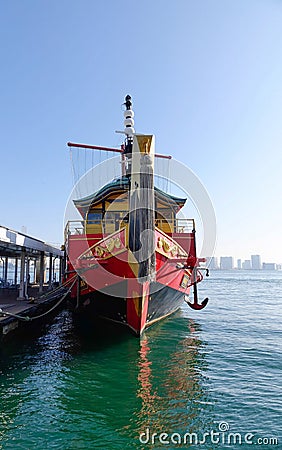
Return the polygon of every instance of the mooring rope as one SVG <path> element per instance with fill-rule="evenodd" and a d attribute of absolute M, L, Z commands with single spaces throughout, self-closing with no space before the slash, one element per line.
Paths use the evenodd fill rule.
<path fill-rule="evenodd" d="M 66 284 L 69 284 L 70 281 L 74 279 L 73 283 L 71 285 L 68 289 L 64 294 L 60 300 L 47 311 L 37 316 L 30 317 L 28 316 L 23 316 L 5 311 L 4 312 L 2 308 L 0 308 L 0 316 L 6 317 L 5 316 L 16 318 L 23 321 L 30 322 L 37 319 L 41 318 L 48 314 L 58 307 L 63 301 L 69 293 L 74 285 L 77 281 L 77 276 L 75 275 L 74 277 L 69 280 Z M 57 289 L 52 292 L 49 293 L 49 295 L 54 293 Z"/>
<path fill-rule="evenodd" d="M 61 285 L 60 285 L 53 290 L 45 293 L 36 298 L 35 300 L 39 300 L 50 297 L 55 293 L 61 290 L 63 286 L 64 287 L 68 287 L 66 286 L 69 285 L 73 278 L 74 277 L 72 277 Z"/>

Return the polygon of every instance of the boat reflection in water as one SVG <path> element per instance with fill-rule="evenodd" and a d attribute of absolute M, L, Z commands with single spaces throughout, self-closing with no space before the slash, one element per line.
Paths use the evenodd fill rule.
<path fill-rule="evenodd" d="M 159 441 L 142 445 L 139 439 L 142 433 L 145 441 L 147 429 L 151 436 L 155 433 L 179 434 L 196 433 L 201 438 L 205 432 L 210 430 L 214 416 L 213 404 L 210 400 L 206 358 L 208 347 L 201 337 L 202 333 L 198 324 L 184 317 L 183 310 L 143 335 L 141 341 L 134 339 L 125 332 L 123 338 L 114 326 L 111 340 L 108 329 L 96 330 L 95 336 L 82 335 L 76 328 L 70 311 L 62 311 L 40 336 L 26 341 L 24 350 L 14 349 L 6 355 L 1 354 L 2 394 L 0 417 L 0 448 L 2 443 L 8 448 L 33 448 L 39 437 L 44 443 L 37 448 L 47 448 L 51 436 L 53 448 L 104 448 L 108 450 L 151 448 L 164 448 Z M 175 448 L 176 444 L 172 443 L 168 448 Z"/>
<path fill-rule="evenodd" d="M 157 434 L 166 433 L 170 435 L 177 433 L 182 436 L 186 433 L 196 433 L 200 439 L 203 434 L 210 429 L 213 405 L 208 392 L 208 380 L 204 373 L 208 366 L 205 360 L 205 344 L 199 337 L 200 326 L 189 318 L 182 331 L 186 334 L 185 338 L 179 340 L 172 334 L 164 340 L 156 337 L 152 330 L 140 341 L 139 370 L 138 377 L 139 387 L 136 395 L 141 401 L 141 408 L 137 411 L 132 419 L 132 424 L 135 429 L 135 438 L 138 432 L 137 440 L 141 435 L 141 443 L 160 443 L 157 436 L 152 438 L 153 433 Z M 155 332 L 162 332 L 160 328 Z M 166 336 L 168 336 L 168 331 L 166 328 Z M 163 344 L 167 347 L 162 348 Z"/>

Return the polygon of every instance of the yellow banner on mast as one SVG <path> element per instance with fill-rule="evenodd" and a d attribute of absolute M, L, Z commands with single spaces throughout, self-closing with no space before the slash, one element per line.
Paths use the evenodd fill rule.
<path fill-rule="evenodd" d="M 138 278 L 146 280 L 153 279 L 155 275 L 155 212 L 154 189 L 154 155 L 155 139 L 154 135 L 133 135 L 132 162 L 131 169 L 129 225 L 129 247 L 139 264 Z"/>

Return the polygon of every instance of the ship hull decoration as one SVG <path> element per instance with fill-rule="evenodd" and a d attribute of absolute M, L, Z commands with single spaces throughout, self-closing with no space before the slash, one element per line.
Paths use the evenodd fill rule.
<path fill-rule="evenodd" d="M 122 177 L 104 186 L 97 192 L 85 198 L 73 201 L 82 216 L 79 229 L 71 223 L 67 223 L 65 245 L 67 256 L 66 278 L 72 277 L 75 271 L 78 275 L 77 283 L 73 288 L 71 294 L 72 302 L 78 315 L 90 321 L 100 318 L 106 319 L 129 327 L 138 337 L 149 326 L 175 312 L 189 295 L 190 287 L 194 286 L 194 303 L 188 303 L 193 309 L 201 309 L 207 304 L 207 298 L 202 305 L 198 303 L 196 285 L 203 277 L 199 269 L 199 260 L 196 254 L 194 219 L 177 219 L 176 214 L 182 207 L 186 200 L 167 194 L 154 186 L 154 135 L 138 135 L 127 133 L 127 140 L 122 152 L 122 160 L 126 168 Z M 132 124 L 131 101 L 126 102 L 125 123 Z"/>

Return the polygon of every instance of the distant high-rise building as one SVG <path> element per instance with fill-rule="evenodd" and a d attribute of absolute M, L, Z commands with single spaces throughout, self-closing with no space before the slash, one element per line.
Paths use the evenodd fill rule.
<path fill-rule="evenodd" d="M 263 270 L 276 270 L 276 264 L 274 263 L 263 263 L 262 266 Z"/>
<path fill-rule="evenodd" d="M 242 269 L 246 270 L 250 270 L 251 268 L 251 260 L 247 260 L 243 261 L 242 265 Z"/>
<path fill-rule="evenodd" d="M 251 263 L 252 269 L 256 270 L 260 270 L 262 267 L 261 263 L 261 259 L 260 255 L 251 255 Z"/>
<path fill-rule="evenodd" d="M 241 259 L 238 259 L 237 262 L 237 269 L 242 269 L 242 263 Z"/>
<path fill-rule="evenodd" d="M 219 269 L 218 262 L 217 258 L 215 257 L 209 257 L 211 258 L 207 258 L 208 266 L 211 270 L 215 270 Z"/>
<path fill-rule="evenodd" d="M 231 256 L 228 256 L 224 257 L 220 257 L 220 269 L 223 270 L 228 270 L 233 269 L 234 266 L 233 261 L 233 257 Z"/>

